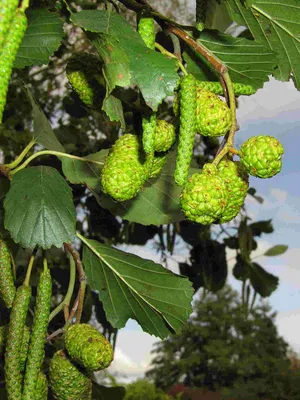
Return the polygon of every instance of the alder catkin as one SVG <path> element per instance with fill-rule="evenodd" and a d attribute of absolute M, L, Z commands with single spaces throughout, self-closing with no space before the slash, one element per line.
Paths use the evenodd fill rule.
<path fill-rule="evenodd" d="M 44 357 L 44 349 L 47 332 L 48 323 L 50 311 L 50 305 L 52 290 L 52 284 L 50 272 L 46 264 L 44 265 L 44 269 L 41 274 L 37 290 L 36 305 L 35 305 L 33 325 L 32 330 L 29 347 L 28 355 L 25 372 L 23 395 L 22 400 L 32 400 L 34 397 L 35 389 Z"/>
<path fill-rule="evenodd" d="M 7 400 L 22 400 L 22 384 L 23 378 L 20 369 L 21 349 L 25 324 L 31 295 L 31 286 L 22 285 L 17 289 L 11 312 L 6 344 L 5 359 L 5 376 L 7 396 Z"/>
<path fill-rule="evenodd" d="M 178 150 L 174 176 L 176 184 L 180 186 L 184 185 L 187 180 L 190 164 L 192 158 L 195 133 L 196 111 L 196 80 L 190 73 L 182 78 L 180 89 L 180 124 Z"/>
<path fill-rule="evenodd" d="M 11 265 L 11 259 L 9 250 L 7 244 L 4 240 L 0 240 L 0 296 L 3 300 L 7 308 L 11 308 L 15 296 L 16 290 L 14 282 L 12 270 Z"/>

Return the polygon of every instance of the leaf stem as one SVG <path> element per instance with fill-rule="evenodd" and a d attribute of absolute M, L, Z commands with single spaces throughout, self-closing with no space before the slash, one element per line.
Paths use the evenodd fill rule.
<path fill-rule="evenodd" d="M 34 262 L 35 258 L 35 255 L 32 255 L 29 262 L 26 273 L 26 276 L 23 284 L 26 286 L 29 286 L 30 278 Z"/>
<path fill-rule="evenodd" d="M 49 317 L 49 323 L 60 311 L 64 310 L 65 315 L 66 315 L 65 308 L 69 308 L 70 303 L 73 293 L 75 284 L 76 276 L 76 268 L 75 263 L 73 257 L 69 257 L 70 265 L 70 273 L 68 289 L 66 295 L 64 299 L 51 313 Z M 68 319 L 69 315 L 68 316 L 66 319 Z"/>
<path fill-rule="evenodd" d="M 177 63 L 182 72 L 186 75 L 188 74 L 186 69 L 185 68 L 182 63 L 175 54 L 172 53 L 167 50 L 161 45 L 159 43 L 155 43 L 155 46 L 160 52 L 168 57 L 172 58 L 177 60 Z"/>
<path fill-rule="evenodd" d="M 34 147 L 35 141 L 33 140 L 29 142 L 29 143 L 24 149 L 18 157 L 12 162 L 8 164 L 5 164 L 3 165 L 9 169 L 13 169 L 17 167 L 23 160 L 24 158 L 32 147 L 33 145 Z"/>
<path fill-rule="evenodd" d="M 92 163 L 103 166 L 103 162 L 101 162 L 82 157 L 77 156 L 61 152 L 49 150 L 44 150 L 36 153 L 31 156 L 17 168 L 11 171 L 11 174 L 14 174 L 25 168 L 28 164 L 36 158 L 42 155 L 53 155 L 59 157 L 64 157 L 84 162 L 87 162 Z"/>
<path fill-rule="evenodd" d="M 85 293 L 87 284 L 87 279 L 84 270 L 82 262 L 79 255 L 72 245 L 68 243 L 64 243 L 64 247 L 66 251 L 68 251 L 71 255 L 72 256 L 77 268 L 78 275 L 78 279 L 80 283 L 80 285 L 77 297 L 78 297 L 78 305 L 76 317 L 76 323 L 79 323 L 81 319 L 83 309 Z"/>

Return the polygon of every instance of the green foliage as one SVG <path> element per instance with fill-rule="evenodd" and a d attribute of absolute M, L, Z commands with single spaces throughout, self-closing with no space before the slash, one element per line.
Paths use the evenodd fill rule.
<path fill-rule="evenodd" d="M 164 393 L 161 389 L 157 389 L 154 384 L 146 380 L 138 380 L 132 383 L 131 383 L 126 386 L 126 394 L 124 398 L 124 400 L 165 400 L 171 399 L 169 396 Z"/>
<path fill-rule="evenodd" d="M 249 316 L 245 319 L 245 309 L 238 297 L 237 293 L 228 287 L 227 287 L 213 295 L 209 294 L 205 296 L 195 304 L 194 313 L 187 327 L 180 336 L 172 337 L 155 345 L 152 367 L 147 375 L 152 378 L 159 387 L 167 388 L 180 381 L 187 386 L 206 388 L 213 391 L 218 391 L 226 388 L 231 389 L 238 382 L 246 384 L 252 382 L 253 389 L 252 398 L 265 398 L 280 399 L 281 394 L 277 390 L 277 381 L 283 387 L 285 379 L 282 374 L 288 368 L 287 343 L 278 335 L 275 323 L 275 315 L 266 304 L 261 303 L 249 312 Z M 255 382 L 261 382 L 255 391 Z M 236 398 L 244 398 L 241 393 Z M 264 390 L 260 393 L 262 387 L 264 382 Z"/>
<path fill-rule="evenodd" d="M 32 330 L 30 340 L 25 372 L 23 392 L 23 399 L 26 400 L 32 399 L 35 395 L 35 391 L 44 357 L 44 350 L 50 311 L 50 305 L 52 290 L 52 282 L 50 272 L 46 264 L 43 271 L 42 271 L 37 289 L 36 303 L 34 313 L 34 317 Z"/>

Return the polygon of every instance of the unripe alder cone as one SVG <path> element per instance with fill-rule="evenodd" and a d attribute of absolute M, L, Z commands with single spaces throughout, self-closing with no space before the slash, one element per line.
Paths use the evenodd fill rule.
<path fill-rule="evenodd" d="M 246 197 L 249 184 L 248 181 L 248 173 L 240 162 L 236 162 L 228 160 L 222 160 L 218 165 L 218 173 L 224 182 L 226 186 L 228 194 L 228 201 L 225 209 L 221 217 L 218 222 L 221 223 L 229 222 L 230 221 L 237 216 L 240 210 L 244 203 Z"/>
<path fill-rule="evenodd" d="M 55 400 L 90 400 L 92 397 L 92 381 L 85 375 L 72 363 L 64 352 L 61 350 L 55 353 L 50 362 L 49 371 L 49 383 Z"/>
<path fill-rule="evenodd" d="M 196 121 L 196 129 L 199 134 L 206 136 L 221 136 L 225 135 L 231 126 L 231 113 L 229 108 L 225 102 L 221 100 L 218 96 L 213 93 L 201 88 L 197 85 L 197 98 Z"/>
<path fill-rule="evenodd" d="M 94 327 L 88 324 L 74 324 L 68 328 L 65 334 L 65 347 L 71 359 L 75 361 L 89 371 L 95 371 L 107 368 L 113 360 L 113 349 L 109 341 Z"/>
<path fill-rule="evenodd" d="M 30 331 L 29 327 L 25 326 L 24 327 L 21 346 L 19 359 L 20 365 L 20 371 L 24 371 L 28 352 L 29 341 L 30 337 Z M 4 326 L 0 326 L 0 355 L 4 354 L 7 340 L 8 329 L 8 325 Z"/>
<path fill-rule="evenodd" d="M 118 201 L 123 201 L 128 200 L 136 196 L 139 191 L 142 187 L 148 175 L 148 171 L 147 167 L 141 159 L 141 144 L 136 135 L 129 134 L 125 134 L 117 140 L 111 149 L 105 161 L 102 171 L 100 181 L 103 192 L 109 195 L 114 199 Z"/>
<path fill-rule="evenodd" d="M 284 149 L 281 143 L 275 138 L 271 136 L 260 135 L 252 137 L 242 144 L 238 154 L 242 164 L 251 175 L 261 178 L 270 178 L 272 177 L 281 171 L 282 163 L 282 156 L 284 152 Z"/>
<path fill-rule="evenodd" d="M 149 170 L 149 174 L 148 178 L 154 178 L 158 176 L 161 172 L 163 168 L 166 163 L 168 156 L 168 154 L 159 154 L 161 155 L 154 156 L 151 166 Z"/>
<path fill-rule="evenodd" d="M 180 198 L 180 202 L 182 210 L 188 220 L 206 225 L 210 224 L 219 219 L 222 215 L 226 207 L 228 200 L 228 195 L 226 186 L 222 179 L 218 176 L 216 167 L 210 164 L 209 167 L 204 168 L 202 172 L 192 175 L 188 180 L 182 191 Z"/>
<path fill-rule="evenodd" d="M 35 400 L 47 400 L 48 396 L 48 384 L 46 376 L 42 371 L 40 371 L 35 389 Z"/>
<path fill-rule="evenodd" d="M 157 120 L 156 127 L 154 145 L 154 150 L 157 152 L 163 152 L 167 151 L 171 148 L 174 143 L 176 139 L 175 129 L 174 125 L 164 120 Z"/>

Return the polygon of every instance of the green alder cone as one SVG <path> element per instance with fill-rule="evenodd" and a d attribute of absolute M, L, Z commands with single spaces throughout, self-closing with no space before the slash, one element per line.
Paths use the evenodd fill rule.
<path fill-rule="evenodd" d="M 208 5 L 209 0 L 196 0 L 196 27 L 199 32 L 203 31 L 205 24 L 206 17 Z"/>
<path fill-rule="evenodd" d="M 175 171 L 174 176 L 176 184 L 180 186 L 184 185 L 187 180 L 190 164 L 193 154 L 193 147 L 195 135 L 195 126 L 196 104 L 196 79 L 191 75 L 187 75 L 182 78 L 180 89 L 180 124 L 178 148 Z"/>
<path fill-rule="evenodd" d="M 148 166 L 140 158 L 141 145 L 136 135 L 129 134 L 125 134 L 117 140 L 111 149 L 105 161 L 100 178 L 101 187 L 104 193 L 108 194 L 114 199 L 118 201 L 124 201 L 135 197 L 145 182 L 148 176 Z"/>
<path fill-rule="evenodd" d="M 67 73 L 67 77 L 70 84 L 74 90 L 75 90 L 82 102 L 91 107 L 94 101 L 94 94 L 93 89 L 90 85 L 85 73 L 82 71 L 73 71 Z"/>
<path fill-rule="evenodd" d="M 197 87 L 197 99 L 196 122 L 196 129 L 198 133 L 205 136 L 209 136 L 216 137 L 225 135 L 231 126 L 231 113 L 229 108 L 225 102 L 221 100 L 218 96 L 204 89 Z"/>
<path fill-rule="evenodd" d="M 24 329 L 22 339 L 20 354 L 20 371 L 24 371 L 28 353 L 28 349 L 30 337 L 30 331 L 29 327 L 25 326 L 24 325 Z M 4 354 L 7 340 L 8 330 L 8 325 L 4 326 L 0 326 L 0 355 Z"/>
<path fill-rule="evenodd" d="M 94 327 L 88 324 L 74 324 L 68 328 L 65 334 L 65 346 L 70 358 L 90 371 L 98 371 L 107 368 L 111 363 L 113 359 L 113 349 L 109 341 Z"/>
<path fill-rule="evenodd" d="M 46 264 L 41 274 L 37 290 L 36 304 L 35 306 L 33 323 L 25 372 L 23 395 L 22 400 L 29 400 L 34 398 L 35 388 L 37 383 L 38 377 L 44 358 L 44 348 L 47 335 L 47 330 L 50 311 L 50 306 L 52 290 L 52 282 L 50 272 Z"/>
<path fill-rule="evenodd" d="M 218 176 L 216 167 L 210 165 L 208 169 L 204 168 L 202 172 L 194 174 L 189 179 L 182 191 L 180 198 L 180 202 L 182 210 L 188 220 L 206 225 L 210 224 L 219 219 L 224 212 L 228 201 L 228 195 L 226 186 L 222 179 Z"/>
<path fill-rule="evenodd" d="M 49 382 L 54 398 L 58 400 L 92 400 L 92 381 L 86 376 L 71 362 L 63 351 L 59 349 L 54 355 L 50 362 L 49 371 Z"/>
<path fill-rule="evenodd" d="M 22 389 L 23 377 L 20 370 L 21 350 L 25 323 L 31 296 L 31 290 L 30 286 L 21 285 L 17 290 L 14 300 L 11 312 L 6 344 L 5 359 L 5 376 L 7 396 L 7 400 L 22 400 Z"/>
<path fill-rule="evenodd" d="M 157 120 L 156 127 L 154 144 L 154 148 L 155 152 L 164 152 L 169 150 L 175 142 L 176 138 L 175 128 L 174 125 L 164 120 Z"/>
<path fill-rule="evenodd" d="M 249 184 L 248 179 L 248 173 L 240 162 L 235 162 L 228 160 L 222 160 L 218 165 L 218 174 L 222 179 L 225 183 L 227 189 L 228 195 L 228 201 L 225 209 L 221 217 L 218 222 L 221 223 L 229 222 L 230 221 L 237 216 L 240 210 L 244 203 L 246 197 Z"/>
<path fill-rule="evenodd" d="M 11 259 L 9 250 L 7 244 L 4 240 L 0 240 L 0 296 L 3 300 L 7 308 L 11 308 L 15 296 L 16 290 L 14 282 L 12 270 L 11 265 Z"/>
<path fill-rule="evenodd" d="M 154 19 L 151 17 L 141 16 L 141 17 L 138 24 L 138 32 L 147 47 L 151 49 L 155 49 L 155 30 Z"/>
<path fill-rule="evenodd" d="M 160 155 L 155 155 L 149 171 L 149 175 L 148 177 L 149 179 L 157 177 L 161 172 L 167 161 L 168 155 L 169 154 L 158 154 Z"/>
<path fill-rule="evenodd" d="M 3 44 L 10 27 L 11 22 L 15 14 L 15 12 L 19 4 L 19 0 L 1 0 L 0 7 L 0 51 L 2 50 Z"/>
<path fill-rule="evenodd" d="M 34 399 L 37 400 L 47 400 L 48 396 L 48 382 L 45 374 L 41 371 L 40 370 L 38 377 L 37 383 L 35 389 L 35 395 Z"/>
<path fill-rule="evenodd" d="M 252 137 L 242 144 L 238 154 L 240 158 L 240 161 L 247 171 L 252 175 L 261 178 L 270 178 L 279 173 L 282 167 L 282 156 L 284 152 L 284 149 L 281 143 L 275 138 L 271 136 L 260 135 Z"/>
<path fill-rule="evenodd" d="M 155 149 L 156 124 L 156 114 L 152 114 L 149 118 L 144 117 L 142 121 L 143 133 L 142 140 L 144 152 L 152 158 L 153 158 Z"/>
<path fill-rule="evenodd" d="M 0 58 L 0 71 L 1 75 L 0 80 L 0 124 L 2 121 L 2 117 L 6 102 L 6 97 L 14 63 L 17 53 L 27 27 L 27 19 L 25 13 L 21 9 L 17 9 L 13 18 L 3 46 L 2 51 Z"/>

